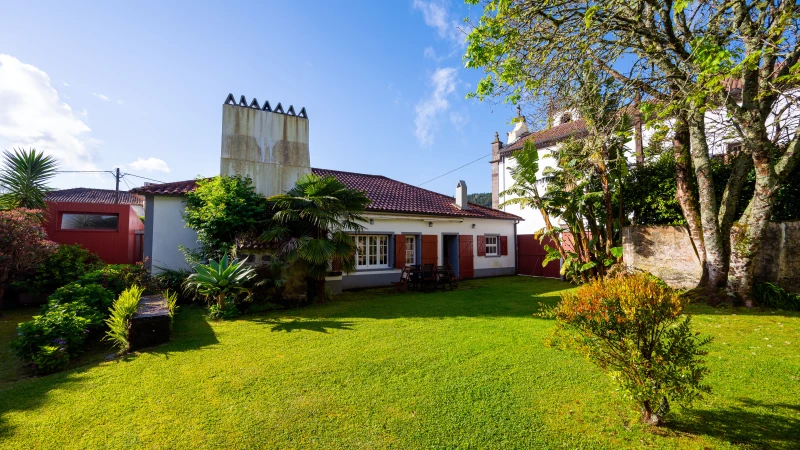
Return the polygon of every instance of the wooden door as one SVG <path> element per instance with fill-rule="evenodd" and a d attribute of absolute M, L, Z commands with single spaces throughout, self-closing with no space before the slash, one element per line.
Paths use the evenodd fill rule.
<path fill-rule="evenodd" d="M 474 263 L 473 240 L 473 235 L 459 235 L 459 277 L 463 279 L 466 278 L 474 278 Z"/>
<path fill-rule="evenodd" d="M 422 235 L 421 246 L 421 264 L 433 264 L 434 266 L 438 265 L 438 235 Z"/>

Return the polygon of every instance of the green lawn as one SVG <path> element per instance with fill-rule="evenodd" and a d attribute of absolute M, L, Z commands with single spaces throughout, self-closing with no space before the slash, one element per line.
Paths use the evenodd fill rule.
<path fill-rule="evenodd" d="M 547 280 L 513 277 L 468 282 L 455 292 L 428 294 L 395 294 L 387 290 L 343 294 L 331 303 L 297 310 L 242 317 L 228 322 L 206 322 L 199 308 L 184 307 L 177 317 L 171 343 L 115 361 L 103 361 L 107 348 L 93 349 L 83 365 L 62 373 L 38 378 L 23 378 L 14 357 L 3 351 L 0 387 L 0 448 L 197 448 L 643 448 L 798 448 L 800 444 L 800 314 L 691 306 L 698 332 L 715 336 L 708 359 L 713 394 L 689 409 L 674 408 L 668 426 L 653 431 L 639 425 L 637 412 L 615 392 L 607 376 L 571 352 L 543 346 L 554 322 L 534 317 L 538 302 L 553 304 L 566 284 Z M 23 312 L 10 312 L 0 323 L 0 349 L 14 336 L 11 320 L 22 320 Z"/>

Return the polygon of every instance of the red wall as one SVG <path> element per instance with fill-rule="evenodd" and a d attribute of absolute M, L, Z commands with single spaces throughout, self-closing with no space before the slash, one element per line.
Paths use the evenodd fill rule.
<path fill-rule="evenodd" d="M 130 205 L 82 203 L 54 202 L 48 202 L 48 215 L 45 228 L 50 239 L 61 244 L 79 244 L 90 251 L 98 255 L 104 262 L 112 264 L 132 264 L 137 262 L 136 230 L 144 230 L 144 225 Z M 119 214 L 118 231 L 100 230 L 60 230 L 60 214 L 65 213 L 90 213 Z"/>

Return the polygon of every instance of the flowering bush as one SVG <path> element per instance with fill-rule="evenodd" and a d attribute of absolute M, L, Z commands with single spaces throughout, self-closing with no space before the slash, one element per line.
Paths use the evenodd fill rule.
<path fill-rule="evenodd" d="M 659 280 L 647 274 L 639 274 L 594 281 L 562 295 L 562 301 L 547 314 L 554 316 L 561 330 L 569 331 L 570 342 L 590 359 L 611 375 L 633 401 L 641 408 L 643 421 L 657 426 L 669 410 L 669 400 L 689 402 L 710 391 L 709 387 L 701 383 L 708 370 L 702 366 L 702 356 L 708 354 L 701 348 L 710 342 L 710 338 L 701 339 L 690 329 L 690 316 L 682 314 L 687 301 Z"/>
<path fill-rule="evenodd" d="M 47 239 L 46 233 L 41 224 L 41 211 L 21 209 L 6 211 L 0 211 L 0 306 L 2 306 L 2 301 L 7 283 L 37 267 L 43 261 L 56 249 L 57 244 Z"/>
<path fill-rule="evenodd" d="M 11 345 L 12 349 L 18 357 L 24 360 L 33 362 L 35 371 L 44 373 L 62 369 L 70 357 L 82 351 L 82 347 L 94 319 L 80 316 L 87 311 L 85 305 L 62 305 L 48 310 L 42 315 L 34 316 L 32 321 L 21 323 L 18 327 L 18 337 Z M 56 347 L 57 351 L 52 348 Z"/>

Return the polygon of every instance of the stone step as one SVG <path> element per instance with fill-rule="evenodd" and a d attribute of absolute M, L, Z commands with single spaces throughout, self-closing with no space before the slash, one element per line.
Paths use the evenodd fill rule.
<path fill-rule="evenodd" d="M 130 346 L 131 351 L 164 343 L 170 341 L 171 329 L 171 319 L 166 301 L 163 296 L 159 295 L 142 296 L 137 311 L 131 319 L 128 333 Z"/>

